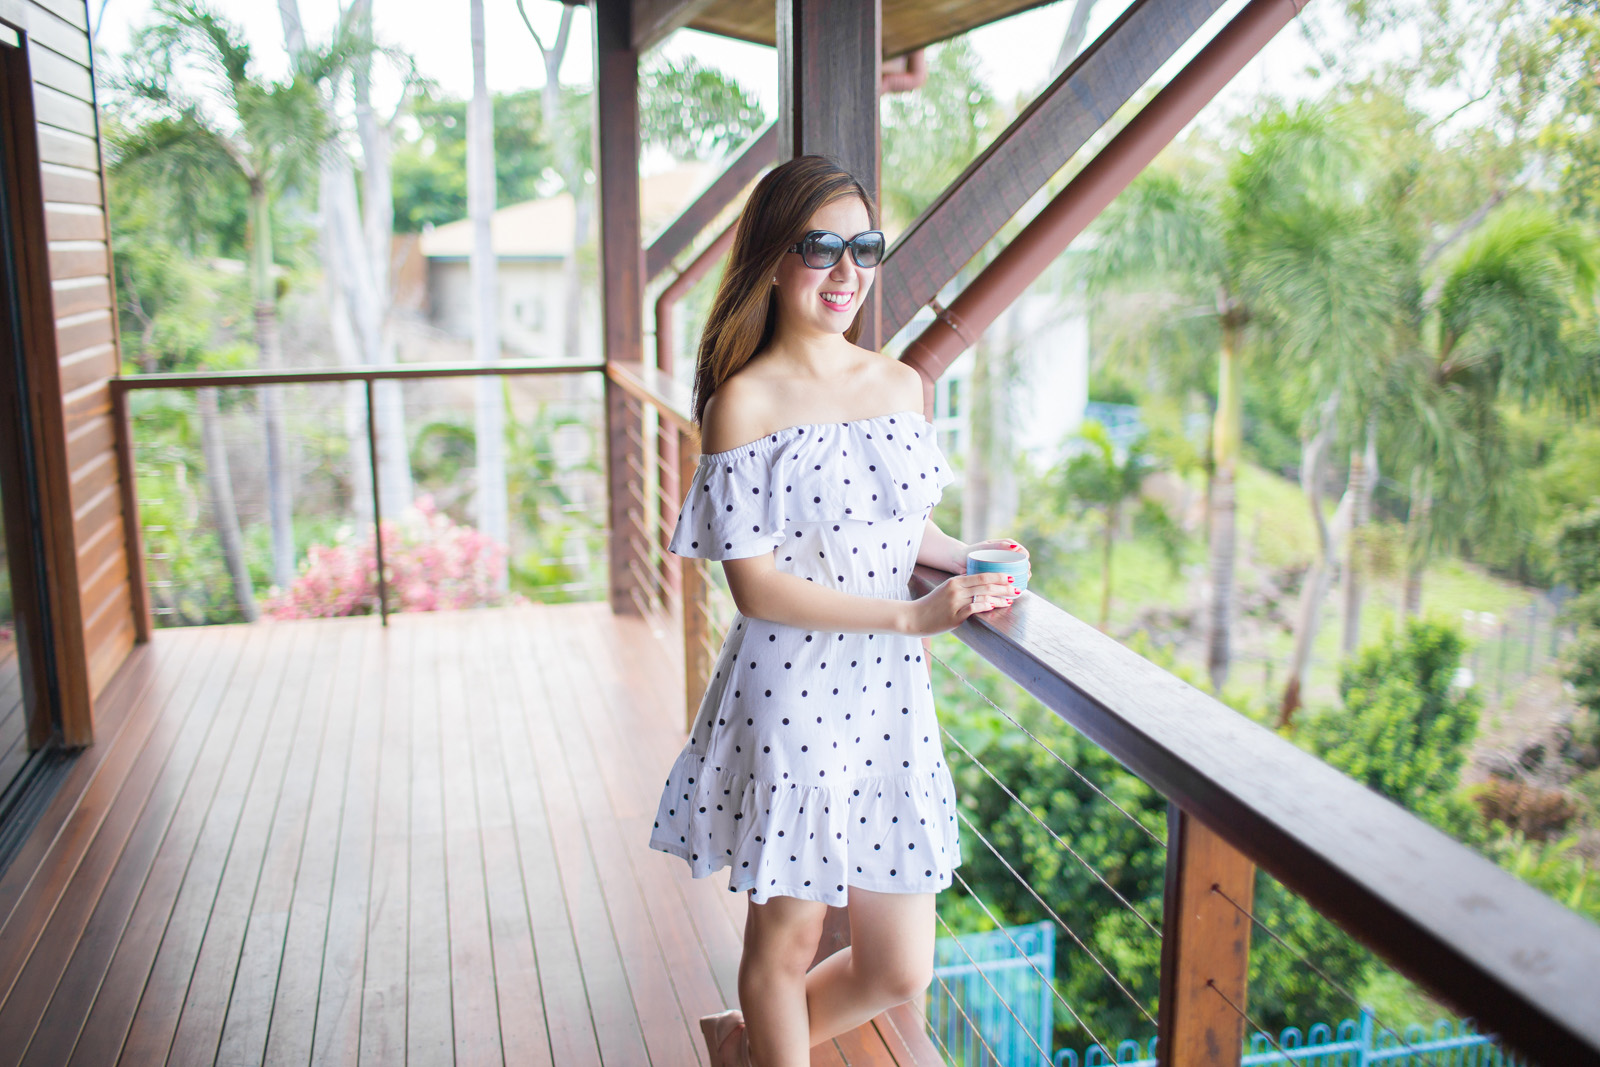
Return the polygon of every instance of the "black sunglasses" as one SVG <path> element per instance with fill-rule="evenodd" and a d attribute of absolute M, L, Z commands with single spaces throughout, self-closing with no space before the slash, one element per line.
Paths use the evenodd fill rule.
<path fill-rule="evenodd" d="M 839 262 L 848 246 L 855 265 L 865 268 L 876 267 L 881 262 L 885 249 L 885 236 L 880 230 L 870 230 L 859 233 L 847 241 L 838 234 L 823 230 L 811 230 L 787 250 L 801 254 L 804 264 L 811 269 L 830 268 Z"/>

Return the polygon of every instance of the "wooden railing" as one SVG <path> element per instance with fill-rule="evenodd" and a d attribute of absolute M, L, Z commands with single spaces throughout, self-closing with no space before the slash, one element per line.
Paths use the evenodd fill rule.
<path fill-rule="evenodd" d="M 627 553 L 626 571 L 639 583 L 630 591 L 640 611 L 663 623 L 672 618 L 680 630 L 685 676 L 685 725 L 687 729 L 709 681 L 720 638 L 711 607 L 711 582 L 706 561 L 675 556 L 667 550 L 683 495 L 680 487 L 690 485 L 699 457 L 699 438 L 690 413 L 690 392 L 676 380 L 646 364 L 613 362 L 606 365 L 608 409 L 622 415 L 625 471 L 612 471 L 625 476 L 628 530 L 612 532 L 612 554 Z M 608 435 L 616 448 L 617 432 Z"/>
<path fill-rule="evenodd" d="M 1500 1035 L 1504 1043 L 1548 1067 L 1600 1062 L 1600 929 L 1386 799 L 1031 592 L 1006 611 L 972 617 L 955 635 L 1166 798 L 1169 804 L 1158 1029 L 1161 1061 L 1182 1066 L 1238 1062 L 1245 1032 L 1253 880 L 1257 865 L 1420 985 Z M 628 469 L 630 514 L 639 518 L 628 539 L 613 536 L 613 551 L 630 551 L 632 570 L 650 577 L 651 613 L 681 619 L 687 714 L 693 715 L 709 676 L 717 639 L 707 607 L 705 562 L 672 557 L 665 547 L 699 451 L 684 388 L 649 367 L 613 363 L 607 367 L 608 385 L 634 420 L 657 427 L 650 449 L 640 434 Z M 923 594 L 949 575 L 919 566 L 910 582 L 913 594 Z"/>
<path fill-rule="evenodd" d="M 383 540 L 377 533 L 383 520 L 383 503 L 379 486 L 375 383 L 466 377 L 548 375 L 595 373 L 602 369 L 600 364 L 505 360 L 494 364 L 454 363 L 270 371 L 194 372 L 159 373 L 121 376 L 110 380 L 113 420 L 116 434 L 122 504 L 127 540 L 126 551 L 132 573 L 133 611 L 139 641 L 149 641 L 152 629 L 148 580 L 145 570 L 134 457 L 134 436 L 126 397 L 131 391 L 242 388 L 360 382 L 365 385 L 366 456 L 370 477 L 378 591 L 378 608 L 383 625 L 387 625 L 389 602 Z"/>

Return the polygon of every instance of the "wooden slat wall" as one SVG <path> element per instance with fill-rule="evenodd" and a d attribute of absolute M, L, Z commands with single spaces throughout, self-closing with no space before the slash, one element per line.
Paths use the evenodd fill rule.
<path fill-rule="evenodd" d="M 64 457 L 64 485 L 46 498 L 69 501 L 72 567 L 52 567 L 67 585 L 54 599 L 76 597 L 75 610 L 58 610 L 58 621 L 67 628 L 59 670 L 76 678 L 64 679 L 63 723 L 69 744 L 92 740 L 94 721 L 90 704 L 130 652 L 136 633 L 109 382 L 120 364 L 86 0 L 0 0 L 0 17 L 26 34 L 33 94 L 54 329 L 52 338 L 34 339 L 36 358 L 52 360 L 56 374 L 52 399 L 61 405 L 61 419 L 52 429 L 65 439 L 44 444 Z M 44 352 L 53 339 L 54 354 Z"/>

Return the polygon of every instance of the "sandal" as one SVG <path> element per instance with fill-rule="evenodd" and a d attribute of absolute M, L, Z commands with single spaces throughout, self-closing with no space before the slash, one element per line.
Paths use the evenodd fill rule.
<path fill-rule="evenodd" d="M 732 1032 L 743 1025 L 743 1014 L 735 1008 L 699 1018 L 699 1024 L 708 1048 L 709 1067 L 745 1067 L 749 1062 L 746 1046 L 741 1039 L 738 1061 L 725 1060 L 721 1054 L 722 1047 Z"/>

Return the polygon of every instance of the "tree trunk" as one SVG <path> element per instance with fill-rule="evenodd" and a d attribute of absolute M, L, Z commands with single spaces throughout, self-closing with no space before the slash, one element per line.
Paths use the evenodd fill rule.
<path fill-rule="evenodd" d="M 496 197 L 494 162 L 492 104 L 486 80 L 484 8 L 482 0 L 471 0 L 470 9 L 474 88 L 467 115 L 467 144 L 469 216 L 472 222 L 473 240 L 470 263 L 474 305 L 474 357 L 480 363 L 498 362 L 500 354 L 497 312 L 497 269 L 491 226 Z M 504 452 L 504 392 L 500 377 L 488 376 L 477 378 L 476 431 L 477 474 L 476 483 L 476 518 L 480 531 L 500 544 L 507 543 L 507 491 Z"/>
<path fill-rule="evenodd" d="M 1378 476 L 1376 450 L 1376 424 L 1370 417 L 1367 426 L 1366 440 L 1362 449 L 1352 449 L 1347 491 L 1352 501 L 1350 531 L 1346 540 L 1343 576 L 1343 625 L 1341 637 L 1341 656 L 1348 657 L 1356 651 L 1359 641 L 1363 597 L 1361 559 L 1363 548 L 1360 532 L 1370 519 L 1372 492 Z"/>
<path fill-rule="evenodd" d="M 359 57 L 353 73 L 356 127 L 362 151 L 362 241 L 364 268 L 371 283 L 363 287 L 368 305 L 361 312 L 366 321 L 367 363 L 376 366 L 392 366 L 398 361 L 392 320 L 393 304 L 392 264 L 394 210 L 391 167 L 392 139 L 390 128 L 379 117 L 371 101 L 371 53 Z M 374 393 L 375 416 L 378 426 L 378 462 L 382 507 L 387 515 L 397 515 L 410 507 L 413 493 L 401 383 L 390 381 L 376 382 Z M 370 35 L 371 0 L 354 0 L 351 17 Z"/>
<path fill-rule="evenodd" d="M 272 538 L 274 583 L 286 591 L 293 583 L 296 573 L 296 558 L 292 521 L 292 499 L 288 468 L 287 441 L 279 386 L 266 386 L 259 389 L 264 428 L 268 491 L 268 507 Z M 254 235 L 253 264 L 255 305 L 254 312 L 259 365 L 263 370 L 276 370 L 283 366 L 277 314 L 275 280 L 272 275 L 273 262 L 270 206 L 263 180 L 252 181 L 251 200 Z"/>
<path fill-rule="evenodd" d="M 1406 536 L 1407 549 L 1406 576 L 1401 612 L 1403 618 L 1415 617 L 1421 610 L 1424 572 L 1428 557 L 1428 526 L 1431 515 L 1431 481 L 1419 471 L 1412 474 L 1411 505 L 1408 516 Z"/>
<path fill-rule="evenodd" d="M 1112 504 L 1107 507 L 1105 514 L 1105 525 L 1103 541 L 1103 562 L 1102 585 L 1098 629 L 1105 632 L 1109 623 L 1113 582 L 1113 554 L 1116 529 L 1119 521 L 1120 505 Z"/>
<path fill-rule="evenodd" d="M 1051 69 L 1050 80 L 1054 82 L 1079 53 L 1087 32 L 1087 24 L 1096 0 L 1076 0 L 1070 17 L 1068 26 Z"/>
<path fill-rule="evenodd" d="M 259 613 L 245 561 L 227 454 L 219 423 L 218 393 L 214 388 L 196 389 L 196 403 L 201 421 L 201 442 L 206 471 L 207 488 L 212 502 L 213 517 L 220 546 L 233 589 L 235 599 L 245 623 L 258 621 Z"/>
<path fill-rule="evenodd" d="M 1336 393 L 1324 403 L 1316 431 L 1303 445 L 1301 481 L 1313 518 L 1318 537 L 1319 553 L 1302 587 L 1294 637 L 1294 646 L 1285 689 L 1280 705 L 1278 727 L 1287 727 L 1300 706 L 1312 649 L 1319 626 L 1321 607 L 1329 588 L 1337 547 L 1336 528 L 1348 521 L 1349 493 L 1341 503 L 1333 524 L 1323 515 L 1321 489 L 1324 473 L 1323 465 L 1332 440 L 1338 398 Z"/>
<path fill-rule="evenodd" d="M 323 266 L 329 289 L 331 329 L 341 364 L 383 366 L 397 362 L 390 320 L 392 301 L 390 275 L 393 217 L 390 133 L 370 106 L 370 56 L 360 61 L 355 82 L 358 133 L 362 142 L 364 207 L 357 199 L 355 170 L 342 144 L 330 142 L 322 154 L 319 178 L 319 210 L 325 260 Z M 400 386 L 382 381 L 375 386 L 379 479 L 385 513 L 396 514 L 410 505 L 413 491 Z M 352 464 L 352 511 L 359 522 L 372 521 L 370 474 L 368 470 L 364 387 L 356 383 L 346 389 L 344 423 Z M 287 51 L 297 62 L 306 47 L 296 0 L 278 0 Z M 370 0 L 358 0 L 349 17 L 370 33 Z M 337 81 L 324 103 L 331 116 L 338 93 Z"/>
<path fill-rule="evenodd" d="M 1240 379 L 1238 350 L 1239 327 L 1226 312 L 1223 317 L 1219 373 L 1218 403 L 1213 425 L 1213 467 L 1209 513 L 1209 542 L 1211 590 L 1207 643 L 1207 663 L 1213 691 L 1220 692 L 1226 682 L 1231 662 L 1231 622 L 1234 611 L 1234 578 L 1236 527 L 1235 487 L 1237 460 L 1241 442 Z"/>

